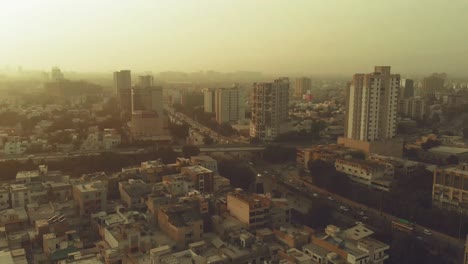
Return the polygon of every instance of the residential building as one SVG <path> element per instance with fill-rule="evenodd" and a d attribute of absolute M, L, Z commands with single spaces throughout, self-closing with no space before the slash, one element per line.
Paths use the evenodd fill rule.
<path fill-rule="evenodd" d="M 213 171 L 198 165 L 194 165 L 194 166 L 185 167 L 181 168 L 181 172 L 182 174 L 190 176 L 191 179 L 195 190 L 196 190 L 202 193 L 212 193 L 214 184 L 213 179 L 214 174 Z"/>
<path fill-rule="evenodd" d="M 131 131 L 133 139 L 138 140 L 159 140 L 166 141 L 171 139 L 167 128 L 167 119 L 163 112 L 163 91 L 162 87 L 134 87 L 132 90 L 132 118 L 130 124 Z"/>
<path fill-rule="evenodd" d="M 257 138 L 261 140 L 273 140 L 282 133 L 282 128 L 288 119 L 289 107 L 289 78 L 281 78 L 268 83 L 254 83 L 253 87 L 252 96 L 250 101 L 252 114 L 250 126 L 250 137 Z"/>
<path fill-rule="evenodd" d="M 362 225 L 358 225 L 343 231 L 339 227 L 332 225 L 328 225 L 325 230 L 325 233 L 318 233 L 317 235 L 312 237 L 312 243 L 303 246 L 302 251 L 306 254 L 311 257 L 313 261 L 320 263 L 332 263 L 336 264 L 340 263 L 359 264 L 367 263 L 372 264 L 382 264 L 390 257 L 386 252 L 390 247 L 386 244 L 370 237 L 374 232 Z"/>
<path fill-rule="evenodd" d="M 143 76 L 139 76 L 138 79 L 138 86 L 145 88 L 146 87 L 152 87 L 153 85 L 153 76 L 151 75 L 147 75 Z"/>
<path fill-rule="evenodd" d="M 199 156 L 193 156 L 189 159 L 191 159 L 191 163 L 195 165 L 199 165 L 210 170 L 216 174 L 218 173 L 217 161 L 211 157 L 209 156 L 197 155 Z"/>
<path fill-rule="evenodd" d="M 113 73 L 114 81 L 114 89 L 116 90 L 119 100 L 121 109 L 125 112 L 129 114 L 131 113 L 131 90 L 132 86 L 131 79 L 131 74 L 130 70 L 120 70 L 122 71 L 117 71 Z"/>
<path fill-rule="evenodd" d="M 468 163 L 462 163 L 458 165 L 442 168 L 438 168 L 434 171 L 432 199 L 434 205 L 443 208 L 449 209 L 468 214 Z"/>
<path fill-rule="evenodd" d="M 245 119 L 245 104 L 243 95 L 241 89 L 237 86 L 235 86 L 231 88 L 225 88 L 217 89 L 215 93 L 215 106 L 216 120 L 219 124 L 226 123 L 236 123 Z"/>
<path fill-rule="evenodd" d="M 215 109 L 216 109 L 215 105 L 216 97 L 216 93 L 214 89 L 206 88 L 203 89 L 204 99 L 204 112 L 209 113 L 215 113 Z"/>
<path fill-rule="evenodd" d="M 302 78 L 298 78 L 295 80 L 294 93 L 294 97 L 297 98 L 301 99 L 303 95 L 307 93 L 312 88 L 311 79 L 306 77 L 300 77 Z"/>
<path fill-rule="evenodd" d="M 399 95 L 399 99 L 405 99 L 410 98 L 414 96 L 414 81 L 411 79 L 401 79 Z"/>
<path fill-rule="evenodd" d="M 59 81 L 64 79 L 64 75 L 61 71 L 60 68 L 56 67 L 53 67 L 51 70 L 50 79 L 52 81 Z"/>
<path fill-rule="evenodd" d="M 264 227 L 270 223 L 270 216 L 271 202 L 267 197 L 263 196 L 253 193 L 252 194 L 245 192 L 241 189 L 236 189 L 235 191 L 228 194 L 227 197 L 227 209 L 231 215 L 235 217 L 243 223 L 249 225 L 250 228 L 255 228 Z"/>
<path fill-rule="evenodd" d="M 201 240 L 204 228 L 203 225 L 203 221 L 199 212 L 195 210 L 190 206 L 178 204 L 172 204 L 174 205 L 160 206 L 158 214 L 158 225 L 171 239 L 175 241 L 178 248 L 182 249 L 186 247 L 188 243 L 199 241 Z"/>
<path fill-rule="evenodd" d="M 444 89 L 444 85 L 445 81 L 444 76 L 443 76 L 439 74 L 434 74 L 432 75 L 424 78 L 422 82 L 422 85 L 420 95 L 427 98 L 434 98 L 436 93 L 440 92 Z"/>
<path fill-rule="evenodd" d="M 119 188 L 120 198 L 123 202 L 128 208 L 135 208 L 139 209 L 147 207 L 145 203 L 147 197 L 152 191 L 151 185 L 148 184 L 141 180 L 130 179 L 126 181 L 119 182 Z"/>
<path fill-rule="evenodd" d="M 399 102 L 399 112 L 402 116 L 411 118 L 417 120 L 421 120 L 425 117 L 426 111 L 426 101 L 424 98 L 420 97 L 409 97 L 411 98 L 401 99 Z"/>
<path fill-rule="evenodd" d="M 390 74 L 391 66 L 376 66 L 374 73 L 366 74 L 355 74 L 352 81 L 347 90 L 347 109 L 345 123 L 345 137 L 362 141 L 374 141 L 378 140 L 391 139 L 395 137 L 398 94 L 400 86 L 400 74 Z"/>
<path fill-rule="evenodd" d="M 366 160 L 350 159 L 337 159 L 335 162 L 335 169 L 339 172 L 345 173 L 351 180 L 361 184 L 369 186 L 376 189 L 385 191 L 389 191 L 393 180 L 394 175 L 394 171 L 392 167 L 388 167 L 384 164 L 377 161 Z"/>
<path fill-rule="evenodd" d="M 101 211 L 106 209 L 107 205 L 107 187 L 100 181 L 93 181 L 95 182 L 78 183 L 73 186 L 73 197 L 78 206 L 80 215 L 87 215 Z"/>

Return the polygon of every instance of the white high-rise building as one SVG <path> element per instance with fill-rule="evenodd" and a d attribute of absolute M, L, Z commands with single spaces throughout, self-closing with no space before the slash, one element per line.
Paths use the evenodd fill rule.
<path fill-rule="evenodd" d="M 347 90 L 347 115 L 345 121 L 345 137 L 351 139 L 369 142 L 394 138 L 396 134 L 396 124 L 398 95 L 400 84 L 400 74 L 390 74 L 390 66 L 376 66 L 374 73 L 366 74 L 355 74 Z"/>
<path fill-rule="evenodd" d="M 281 127 L 288 120 L 289 106 L 289 78 L 281 78 L 269 83 L 254 83 L 251 101 L 252 116 L 250 126 L 250 136 L 258 138 L 262 140 L 274 140 L 281 132 Z"/>
<path fill-rule="evenodd" d="M 214 113 L 215 111 L 215 91 L 214 89 L 206 88 L 204 90 L 203 88 L 204 100 L 204 112 L 207 113 Z"/>
<path fill-rule="evenodd" d="M 225 88 L 217 89 L 215 93 L 215 106 L 216 120 L 219 124 L 226 123 L 235 123 L 245 118 L 245 105 L 244 98 L 241 91 L 239 87 L 235 86 L 231 88 Z"/>

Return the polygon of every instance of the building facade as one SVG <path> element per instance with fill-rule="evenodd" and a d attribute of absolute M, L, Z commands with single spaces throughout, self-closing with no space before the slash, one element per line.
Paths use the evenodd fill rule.
<path fill-rule="evenodd" d="M 458 211 L 468 215 L 468 163 L 463 163 L 455 166 L 444 168 L 439 168 L 434 171 L 432 200 L 434 205 L 439 207 Z"/>
<path fill-rule="evenodd" d="M 251 111 L 250 136 L 264 140 L 274 140 L 281 132 L 282 125 L 288 120 L 289 94 L 289 78 L 281 78 L 269 83 L 254 83 L 251 100 Z"/>
<path fill-rule="evenodd" d="M 424 118 L 426 111 L 426 102 L 424 98 L 418 97 L 410 97 L 412 98 L 401 99 L 399 102 L 399 113 L 404 116 L 413 119 L 421 120 Z"/>
<path fill-rule="evenodd" d="M 132 86 L 131 81 L 131 74 L 130 70 L 120 70 L 122 71 L 118 71 L 114 72 L 114 88 L 117 92 L 117 93 L 122 111 L 123 111 L 129 114 L 131 113 L 131 90 Z"/>
<path fill-rule="evenodd" d="M 209 113 L 214 113 L 215 111 L 215 94 L 216 94 L 214 89 L 205 88 L 204 90 L 203 88 L 204 100 L 204 112 Z"/>
<path fill-rule="evenodd" d="M 395 137 L 398 95 L 400 83 L 400 74 L 390 74 L 391 66 L 376 66 L 374 73 L 366 74 L 355 74 L 347 90 L 347 111 L 345 121 L 345 137 L 362 141 L 372 141 L 390 139 Z"/>
<path fill-rule="evenodd" d="M 294 93 L 294 97 L 297 98 L 303 98 L 301 97 L 305 94 L 312 88 L 311 79 L 306 77 L 302 77 L 295 80 Z"/>
<path fill-rule="evenodd" d="M 236 86 L 231 88 L 225 88 L 217 89 L 215 93 L 215 106 L 216 120 L 219 124 L 226 123 L 235 123 L 244 119 L 245 117 L 245 107 L 244 98 L 242 92 L 239 87 Z"/>

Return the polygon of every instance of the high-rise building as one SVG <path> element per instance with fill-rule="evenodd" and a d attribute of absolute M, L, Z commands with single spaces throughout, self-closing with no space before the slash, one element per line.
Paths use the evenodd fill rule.
<path fill-rule="evenodd" d="M 225 88 L 217 89 L 215 93 L 215 106 L 216 120 L 219 124 L 226 123 L 234 123 L 244 119 L 245 117 L 245 105 L 244 98 L 242 92 L 239 87 L 236 86 L 231 88 Z"/>
<path fill-rule="evenodd" d="M 132 136 L 134 140 L 144 140 L 167 141 L 171 139 L 167 130 L 167 120 L 163 113 L 163 91 L 162 87 L 134 87 L 132 90 L 131 103 L 132 107 L 132 118 L 130 124 Z"/>
<path fill-rule="evenodd" d="M 301 97 L 308 92 L 311 88 L 311 79 L 309 78 L 303 77 L 295 80 L 294 95 L 294 97 L 299 98 L 303 98 Z"/>
<path fill-rule="evenodd" d="M 375 73 L 365 74 L 355 74 L 347 90 L 347 115 L 345 119 L 345 137 L 352 139 L 364 141 L 371 141 L 395 138 L 398 95 L 400 80 L 400 74 L 390 74 L 390 66 L 375 66 Z"/>
<path fill-rule="evenodd" d="M 274 140 L 281 132 L 282 125 L 288 120 L 289 92 L 289 78 L 281 78 L 268 83 L 254 83 L 251 101 L 251 108 L 252 114 L 250 126 L 250 136 L 258 138 L 262 140 Z"/>
<path fill-rule="evenodd" d="M 400 99 L 404 99 L 409 98 L 414 96 L 414 81 L 410 79 L 403 79 L 401 80 L 399 96 Z"/>
<path fill-rule="evenodd" d="M 58 67 L 54 67 L 51 69 L 51 73 L 50 77 L 51 81 L 59 81 L 64 79 L 64 76 L 60 69 Z"/>
<path fill-rule="evenodd" d="M 399 113 L 405 117 L 409 117 L 409 118 L 421 120 L 423 119 L 426 112 L 426 103 L 425 99 L 418 96 L 419 97 L 414 97 L 403 99 L 399 101 Z"/>
<path fill-rule="evenodd" d="M 204 100 L 204 112 L 207 113 L 214 113 L 215 111 L 215 90 L 213 89 L 205 88 L 204 90 L 203 88 Z"/>
<path fill-rule="evenodd" d="M 145 86 L 141 87 L 136 87 L 132 88 L 132 112 L 140 110 L 154 111 L 158 115 L 162 115 L 163 109 L 163 87 Z"/>
<path fill-rule="evenodd" d="M 123 111 L 129 114 L 131 113 L 131 100 L 132 102 L 131 95 L 131 91 L 132 87 L 131 80 L 131 74 L 130 70 L 120 70 L 122 71 L 118 71 L 114 72 L 114 88 L 117 92 L 121 108 Z"/>
<path fill-rule="evenodd" d="M 138 79 L 138 84 L 139 86 L 144 88 L 147 87 L 152 87 L 153 85 L 153 76 L 151 75 L 146 75 L 144 76 L 139 76 Z"/>
<path fill-rule="evenodd" d="M 432 74 L 431 76 L 427 77 L 424 78 L 422 82 L 421 95 L 425 97 L 434 97 L 436 92 L 440 92 L 444 87 L 445 79 L 445 75 L 443 74 Z"/>

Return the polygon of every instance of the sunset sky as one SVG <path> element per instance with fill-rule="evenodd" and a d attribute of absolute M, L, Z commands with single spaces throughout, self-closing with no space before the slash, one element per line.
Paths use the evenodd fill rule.
<path fill-rule="evenodd" d="M 366 72 L 371 70 L 373 65 L 391 65 L 396 72 L 416 73 L 445 72 L 457 75 L 468 74 L 468 0 L 458 0 L 253 0 L 63 0 L 1 0 L 0 5 L 0 67 L 7 65 L 33 69 L 48 69 L 55 64 L 65 70 L 88 71 L 110 71 L 121 69 L 164 71 L 169 70 L 192 71 L 211 69 L 221 71 L 252 70 L 272 73 L 291 72 L 316 74 Z"/>

